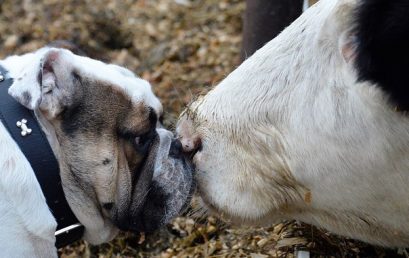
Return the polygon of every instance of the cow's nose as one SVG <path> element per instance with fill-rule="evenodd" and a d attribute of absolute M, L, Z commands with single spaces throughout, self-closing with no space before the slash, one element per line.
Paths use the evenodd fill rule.
<path fill-rule="evenodd" d="M 192 152 L 196 152 L 201 149 L 202 142 L 199 136 L 195 131 L 193 124 L 190 120 L 185 117 L 183 117 L 178 123 L 176 131 L 182 145 L 183 151 L 191 153 Z"/>
<path fill-rule="evenodd" d="M 178 158 L 182 157 L 183 153 L 183 149 L 180 140 L 177 139 L 173 139 L 171 143 L 169 152 L 169 156 L 176 158 Z"/>
<path fill-rule="evenodd" d="M 192 137 L 182 137 L 180 141 L 184 152 L 192 153 L 196 153 L 196 152 L 201 150 L 202 146 L 201 140 L 198 136 L 194 136 Z"/>

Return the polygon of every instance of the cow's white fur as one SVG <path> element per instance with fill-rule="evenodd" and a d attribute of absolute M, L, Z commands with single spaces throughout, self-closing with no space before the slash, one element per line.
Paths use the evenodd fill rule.
<path fill-rule="evenodd" d="M 353 44 L 351 32 L 353 10 L 359 2 L 354 0 L 322 0 L 307 11 L 277 37 L 253 55 L 203 98 L 193 103 L 182 117 L 177 130 L 186 149 L 192 149 L 191 143 L 200 137 L 203 147 L 194 157 L 200 194 L 210 207 L 234 221 L 267 224 L 283 219 L 296 219 L 322 227 L 339 234 L 386 246 L 409 246 L 409 190 L 409 121 L 407 117 L 394 111 L 379 88 L 368 83 L 359 83 L 352 62 Z"/>
<path fill-rule="evenodd" d="M 56 225 L 56 221 L 49 210 L 39 184 L 30 165 L 0 120 L 0 123 L 0 243 L 1 257 L 58 257 L 54 246 L 55 240 L 54 236 Z M 69 58 L 73 58 L 70 63 L 75 63 L 77 68 L 89 73 L 91 78 L 102 81 L 110 82 L 110 85 L 115 85 L 122 88 L 136 102 L 143 102 L 154 108 L 158 114 L 162 113 L 162 107 L 158 99 L 154 96 L 149 83 L 141 79 L 135 78 L 131 72 L 118 66 L 110 65 L 84 57 L 74 56 L 66 50 L 60 50 Z M 23 92 L 29 92 L 31 96 L 31 101 L 27 103 L 21 102 L 30 109 L 37 110 L 41 94 L 37 83 L 37 78 L 41 60 L 50 49 L 44 48 L 36 52 L 18 56 L 12 56 L 0 62 L 0 64 L 8 70 L 11 77 L 16 79 L 8 92 L 22 102 L 21 96 Z M 84 238 L 93 243 L 100 243 L 112 239 L 118 230 L 97 215 L 92 218 L 81 217 L 81 214 L 76 214 L 83 223 L 87 223 L 90 218 Z M 52 126 L 48 124 L 46 119 L 36 112 L 38 118 L 45 132 L 54 152 L 58 159 L 59 147 Z"/>

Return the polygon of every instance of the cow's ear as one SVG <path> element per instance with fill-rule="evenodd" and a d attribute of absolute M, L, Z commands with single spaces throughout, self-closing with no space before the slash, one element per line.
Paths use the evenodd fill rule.
<path fill-rule="evenodd" d="M 403 110 L 409 110 L 409 0 L 361 0 L 358 5 L 354 13 L 354 49 L 353 58 L 355 66 L 358 72 L 358 77 L 360 81 L 369 81 L 376 84 L 384 90 L 389 96 L 393 103 Z"/>
<path fill-rule="evenodd" d="M 345 62 L 349 64 L 352 63 L 356 60 L 357 46 L 357 37 L 352 31 L 348 30 L 342 33 L 339 39 L 340 50 Z"/>

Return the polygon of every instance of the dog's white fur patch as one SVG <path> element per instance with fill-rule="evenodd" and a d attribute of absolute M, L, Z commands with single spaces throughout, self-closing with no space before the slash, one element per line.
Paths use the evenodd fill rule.
<path fill-rule="evenodd" d="M 54 245 L 55 240 L 54 233 L 57 225 L 54 218 L 49 210 L 39 184 L 30 165 L 2 123 L 0 123 L 0 144 L 1 148 L 0 163 L 0 169 L 1 173 L 0 182 L 0 221 L 1 225 L 0 244 L 1 253 L 6 257 L 32 257 L 33 254 L 46 254 L 42 257 L 58 257 Z M 36 241 L 44 242 L 43 246 L 35 246 Z"/>
<path fill-rule="evenodd" d="M 75 64 L 75 68 L 80 70 L 84 74 L 88 74 L 91 78 L 110 83 L 107 85 L 113 85 L 118 87 L 126 93 L 136 103 L 144 102 L 155 110 L 157 114 L 161 114 L 163 111 L 162 105 L 152 92 L 151 85 L 146 81 L 137 77 L 130 71 L 122 67 L 106 63 L 86 57 L 74 55 L 68 50 L 62 49 L 57 50 L 65 56 L 62 59 L 66 61 L 68 65 Z M 18 80 L 12 86 L 9 91 L 9 94 L 17 98 L 24 92 L 30 92 L 32 98 L 30 102 L 25 104 L 28 109 L 36 109 L 41 96 L 40 88 L 34 90 L 31 84 L 38 81 L 38 70 L 35 68 L 40 66 L 43 58 L 48 51 L 56 49 L 45 47 L 33 53 L 29 53 L 21 56 L 12 56 L 0 62 L 0 64 L 6 64 L 9 69 L 10 76 Z"/>

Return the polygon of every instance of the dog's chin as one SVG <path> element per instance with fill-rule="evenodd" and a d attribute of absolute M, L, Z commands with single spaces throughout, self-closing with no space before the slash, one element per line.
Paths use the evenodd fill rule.
<path fill-rule="evenodd" d="M 184 211 L 190 202 L 190 199 L 193 193 L 194 187 L 192 176 L 192 166 L 183 159 L 170 159 L 166 161 L 167 168 L 160 171 L 153 179 L 150 190 L 146 198 L 145 204 L 141 212 L 138 216 L 134 217 L 131 230 L 139 232 L 151 232 L 170 222 L 174 218 Z"/>
<path fill-rule="evenodd" d="M 107 242 L 113 239 L 118 233 L 118 229 L 109 221 L 105 220 L 105 224 L 103 228 L 94 230 L 95 229 L 92 229 L 86 228 L 83 237 L 83 239 L 93 245 L 101 244 L 105 242 Z"/>

